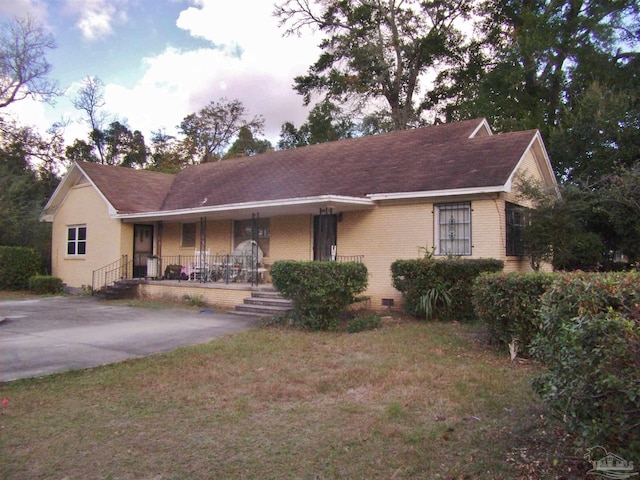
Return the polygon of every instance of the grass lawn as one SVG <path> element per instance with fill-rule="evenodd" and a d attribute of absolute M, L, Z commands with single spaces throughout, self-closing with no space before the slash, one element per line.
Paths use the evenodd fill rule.
<path fill-rule="evenodd" d="M 310 479 L 501 479 L 584 478 L 586 464 L 570 445 L 570 438 L 551 420 L 528 386 L 537 367 L 530 362 L 510 362 L 507 355 L 498 355 L 486 347 L 480 326 L 404 320 L 387 318 L 380 329 L 355 334 L 306 332 L 282 327 L 267 327 L 164 354 L 98 368 L 0 384 L 0 398 L 10 398 L 0 418 L 1 453 L 0 479 Z"/>

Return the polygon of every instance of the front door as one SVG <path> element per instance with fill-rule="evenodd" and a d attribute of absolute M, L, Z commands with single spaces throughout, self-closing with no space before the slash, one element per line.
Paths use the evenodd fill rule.
<path fill-rule="evenodd" d="M 317 215 L 314 216 L 314 260 L 321 261 L 335 260 L 337 248 L 337 215 L 329 213 Z"/>
<path fill-rule="evenodd" d="M 134 237 L 133 254 L 134 258 L 133 273 L 134 278 L 142 278 L 147 276 L 147 260 L 150 255 L 153 255 L 153 225 L 134 225 Z"/>

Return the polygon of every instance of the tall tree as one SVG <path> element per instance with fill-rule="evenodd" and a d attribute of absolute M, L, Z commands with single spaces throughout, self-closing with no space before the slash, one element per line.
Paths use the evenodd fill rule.
<path fill-rule="evenodd" d="M 174 137 L 165 133 L 164 131 L 160 130 L 152 133 L 151 146 L 151 157 L 150 164 L 146 167 L 149 169 L 169 173 L 175 173 L 179 171 L 188 164 L 188 158 L 181 147 L 181 143 Z"/>
<path fill-rule="evenodd" d="M 118 121 L 113 121 L 103 133 L 105 149 L 105 160 L 107 164 L 129 167 L 145 167 L 149 154 L 144 138 L 141 132 L 137 130 L 132 132 L 128 126 Z"/>
<path fill-rule="evenodd" d="M 487 116 L 500 131 L 518 128 L 541 128 L 546 138 L 545 126 L 551 128 L 558 124 L 565 106 L 572 103 L 573 97 L 594 80 L 605 81 L 611 67 L 619 68 L 638 58 L 637 46 L 640 39 L 640 7 L 637 0 L 618 0 L 610 2 L 599 0 L 485 0 L 481 6 L 480 39 L 467 49 L 457 68 L 442 72 L 438 80 L 439 86 L 431 96 L 430 106 L 439 105 L 449 120 L 474 116 Z"/>
<path fill-rule="evenodd" d="M 105 164 L 105 144 L 104 126 L 109 116 L 103 109 L 105 103 L 103 95 L 104 84 L 99 78 L 95 77 L 87 76 L 83 81 L 82 85 L 78 91 L 76 96 L 73 100 L 73 104 L 75 108 L 84 112 L 86 116 L 85 120 L 90 128 L 89 137 L 97 149 L 100 163 Z"/>
<path fill-rule="evenodd" d="M 212 101 L 201 110 L 185 117 L 178 127 L 180 132 L 184 135 L 183 146 L 192 159 L 192 163 L 202 163 L 222 160 L 230 144 L 237 136 L 243 127 L 253 134 L 263 133 L 264 119 L 260 116 L 255 116 L 250 119 L 246 119 L 247 112 L 245 106 L 238 100 L 228 100 L 224 98 L 217 102 Z"/>
<path fill-rule="evenodd" d="M 249 128 L 243 126 L 241 127 L 236 140 L 231 146 L 223 158 L 228 159 L 249 156 L 251 156 L 273 150 L 271 143 L 265 139 L 256 139 Z"/>
<path fill-rule="evenodd" d="M 326 36 L 320 45 L 323 52 L 318 60 L 311 66 L 307 75 L 295 77 L 295 88 L 304 98 L 305 104 L 310 104 L 313 93 L 322 93 L 329 99 L 343 103 L 356 99 L 362 107 L 385 101 L 395 129 L 403 129 L 421 123 L 422 104 L 417 97 L 427 86 L 423 76 L 438 70 L 460 55 L 467 41 L 457 25 L 471 14 L 473 1 L 469 0 L 444 1 L 440 0 L 315 0 L 286 0 L 276 6 L 275 14 L 279 17 L 282 25 L 287 25 L 287 34 L 296 33 L 307 27 L 318 29 Z"/>
<path fill-rule="evenodd" d="M 45 203 L 59 182 L 59 174 L 65 165 L 63 158 L 63 141 L 61 132 L 53 129 L 45 139 L 32 129 L 7 122 L 0 119 L 0 245 L 29 246 L 38 249 L 47 269 L 50 256 L 50 224 L 39 223 L 39 216 Z"/>
<path fill-rule="evenodd" d="M 328 100 L 325 100 L 315 105 L 310 111 L 306 122 L 304 122 L 298 130 L 292 122 L 286 122 L 282 125 L 280 137 L 278 144 L 278 149 L 286 149 L 344 139 L 353 137 L 359 134 L 358 127 L 351 118 L 347 115 L 334 103 Z"/>
<path fill-rule="evenodd" d="M 47 52 L 56 46 L 53 37 L 46 33 L 44 26 L 28 16 L 23 18 L 17 18 L 2 25 L 0 33 L 0 108 L 30 96 L 37 97 L 49 102 L 60 93 L 56 83 L 48 78 L 52 68 L 46 59 Z"/>

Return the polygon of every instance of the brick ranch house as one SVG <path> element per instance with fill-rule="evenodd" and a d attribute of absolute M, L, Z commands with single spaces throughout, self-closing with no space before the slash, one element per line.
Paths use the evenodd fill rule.
<path fill-rule="evenodd" d="M 513 184 L 519 173 L 555 188 L 555 178 L 539 131 L 493 134 L 486 120 L 477 119 L 260 154 L 252 157 L 197 165 L 172 174 L 89 163 L 74 163 L 44 208 L 42 220 L 52 222 L 52 273 L 71 287 L 90 286 L 108 275 L 109 265 L 118 267 L 118 276 L 154 278 L 140 286 L 140 294 L 149 296 L 174 295 L 196 292 L 212 304 L 231 307 L 268 279 L 268 268 L 277 260 L 355 260 L 364 262 L 369 272 L 368 294 L 372 309 L 402 302 L 401 295 L 391 286 L 390 265 L 397 259 L 416 258 L 431 250 L 438 256 L 454 255 L 469 258 L 496 258 L 504 261 L 507 272 L 531 269 L 520 242 L 523 208 Z M 215 275 L 214 268 L 240 245 L 251 247 L 242 253 L 251 255 L 251 277 L 235 275 Z M 178 265 L 177 280 L 161 280 L 169 264 Z M 198 267 L 207 267 L 206 275 L 198 275 Z"/>

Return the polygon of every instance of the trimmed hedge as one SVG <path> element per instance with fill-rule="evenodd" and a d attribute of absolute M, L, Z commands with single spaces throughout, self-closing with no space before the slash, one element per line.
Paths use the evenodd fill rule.
<path fill-rule="evenodd" d="M 32 248 L 22 247 L 18 247 L 0 246 L 0 290 L 26 290 L 29 286 L 29 279 L 39 273 L 40 258 L 36 250 Z"/>
<path fill-rule="evenodd" d="M 365 264 L 350 262 L 326 262 L 278 261 L 271 266 L 270 273 L 273 285 L 284 297 L 291 300 L 299 323 L 303 326 L 315 330 L 330 330 L 338 327 L 340 313 L 355 301 L 357 296 L 366 290 L 368 283 L 368 272 Z"/>
<path fill-rule="evenodd" d="M 516 345 L 518 353 L 528 356 L 530 344 L 535 335 L 540 332 L 540 321 L 538 315 L 543 295 L 551 285 L 556 275 L 549 273 L 495 273 L 480 275 L 475 281 L 473 288 L 473 304 L 476 317 L 487 324 L 492 341 L 497 342 L 507 349 L 512 342 Z"/>
<path fill-rule="evenodd" d="M 420 299 L 429 291 L 434 289 L 448 292 L 452 303 L 439 306 L 436 314 L 440 320 L 473 321 L 475 317 L 472 300 L 472 290 L 474 279 L 484 272 L 497 272 L 502 270 L 505 264 L 501 261 L 494 259 L 441 259 L 426 258 L 411 260 L 397 260 L 391 266 L 392 282 L 394 287 L 402 293 L 406 311 L 414 315 L 420 315 L 424 313 Z"/>
<path fill-rule="evenodd" d="M 61 278 L 50 276 L 34 276 L 29 279 L 29 290 L 34 293 L 43 295 L 46 294 L 58 294 L 63 292 L 63 283 Z"/>
<path fill-rule="evenodd" d="M 640 272 L 592 274 L 581 273 L 560 275 L 544 296 L 540 310 L 541 332 L 533 341 L 531 352 L 548 365 L 548 371 L 534 380 L 534 387 L 545 403 L 558 412 L 570 428 L 578 434 L 580 442 L 586 447 L 600 445 L 623 456 L 636 455 L 640 450 L 640 438 L 638 431 L 640 411 Z"/>

